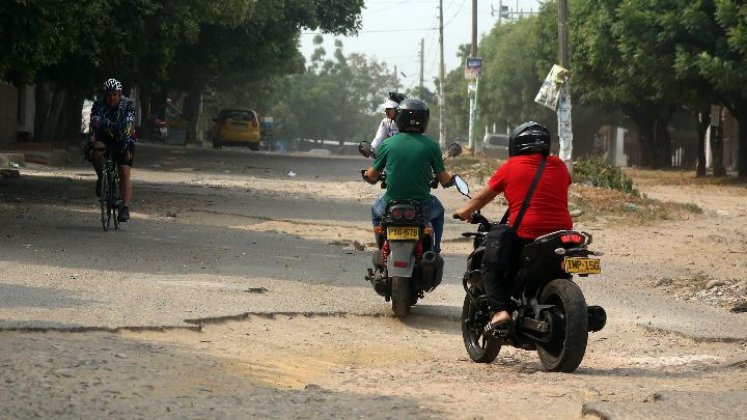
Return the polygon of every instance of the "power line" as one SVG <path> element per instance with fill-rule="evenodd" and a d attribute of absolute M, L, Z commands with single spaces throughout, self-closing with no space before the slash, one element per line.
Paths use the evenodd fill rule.
<path fill-rule="evenodd" d="M 429 28 L 402 29 L 392 29 L 370 30 L 366 30 L 358 31 L 358 33 L 373 33 L 394 32 L 407 32 L 430 31 L 435 31 L 439 29 L 435 27 L 431 27 Z M 302 32 L 301 35 L 330 35 L 325 33 L 319 32 Z"/>

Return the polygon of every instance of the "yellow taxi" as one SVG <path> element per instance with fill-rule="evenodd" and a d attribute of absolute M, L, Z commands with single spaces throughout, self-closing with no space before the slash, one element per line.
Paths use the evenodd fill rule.
<path fill-rule="evenodd" d="M 215 128 L 212 139 L 213 147 L 218 149 L 225 145 L 232 145 L 247 146 L 252 150 L 259 150 L 261 137 L 259 116 L 254 110 L 248 109 L 222 109 L 219 113 L 217 117 L 212 120 L 215 122 Z"/>

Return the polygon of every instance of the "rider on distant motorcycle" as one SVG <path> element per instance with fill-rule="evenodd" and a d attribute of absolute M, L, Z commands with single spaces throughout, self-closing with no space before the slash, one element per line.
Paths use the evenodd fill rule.
<path fill-rule="evenodd" d="M 573 224 L 568 208 L 568 189 L 572 179 L 563 161 L 554 156 L 549 156 L 544 171 L 517 232 L 518 240 L 517 249 L 506 249 L 498 248 L 499 255 L 496 260 L 505 262 L 506 267 L 500 267 L 483 264 L 483 278 L 491 309 L 495 311 L 489 327 L 495 329 L 505 329 L 511 326 L 510 308 L 511 278 L 505 274 L 513 272 L 520 252 L 524 245 L 545 234 L 560 230 L 571 229 Z M 474 211 L 479 210 L 489 203 L 502 191 L 509 205 L 509 225 L 513 226 L 523 202 L 532 182 L 543 155 L 549 155 L 551 141 L 549 131 L 542 125 L 529 121 L 515 128 L 509 138 L 509 159 L 495 173 L 484 188 L 454 214 L 464 220 L 470 221 Z"/>
<path fill-rule="evenodd" d="M 429 110 L 425 102 L 417 99 L 406 99 L 399 104 L 395 121 L 400 133 L 384 140 L 379 147 L 373 166 L 363 172 L 363 179 L 370 183 L 376 183 L 382 171 L 386 169 L 387 192 L 374 203 L 372 210 L 372 220 L 374 227 L 381 223 L 388 202 L 399 200 L 416 200 L 420 202 L 425 216 L 429 221 L 434 231 L 434 253 L 439 254 L 444 221 L 444 209 L 438 198 L 430 194 L 431 184 L 434 173 L 443 187 L 453 186 L 453 177 L 445 170 L 438 143 L 434 140 L 424 135 L 429 119 Z"/>
<path fill-rule="evenodd" d="M 119 212 L 119 222 L 126 222 L 130 219 L 129 207 L 132 194 L 131 173 L 135 144 L 134 128 L 135 114 L 135 107 L 133 101 L 122 95 L 122 84 L 118 80 L 111 78 L 103 84 L 104 98 L 95 102 L 91 110 L 90 120 L 93 136 L 85 146 L 86 157 L 91 161 L 97 174 L 96 195 L 99 196 L 101 192 L 101 182 L 104 153 L 107 147 L 113 147 L 113 155 L 119 167 L 123 205 Z"/>
<path fill-rule="evenodd" d="M 403 94 L 395 92 L 389 92 L 389 98 L 385 103 L 380 106 L 384 108 L 385 117 L 381 122 L 375 137 L 370 144 L 376 151 L 383 140 L 392 136 L 396 135 L 399 131 L 395 121 L 398 105 L 406 98 Z"/>

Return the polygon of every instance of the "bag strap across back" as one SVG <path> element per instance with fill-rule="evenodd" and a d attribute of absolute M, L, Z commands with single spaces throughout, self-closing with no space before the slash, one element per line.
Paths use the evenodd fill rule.
<path fill-rule="evenodd" d="M 529 206 L 532 197 L 538 184 L 547 162 L 547 156 L 543 155 L 539 166 L 536 172 L 533 180 L 523 202 L 512 228 L 517 231 L 524 216 Z M 506 212 L 500 222 L 500 224 L 507 224 L 509 216 L 509 211 L 507 208 Z"/>

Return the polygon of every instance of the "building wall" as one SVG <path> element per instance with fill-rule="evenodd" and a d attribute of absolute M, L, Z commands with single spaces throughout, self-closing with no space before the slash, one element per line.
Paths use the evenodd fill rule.
<path fill-rule="evenodd" d="M 18 107 L 18 93 L 15 87 L 7 83 L 0 81 L 0 148 L 6 148 L 15 143 L 17 130 L 18 118 L 17 105 Z"/>

